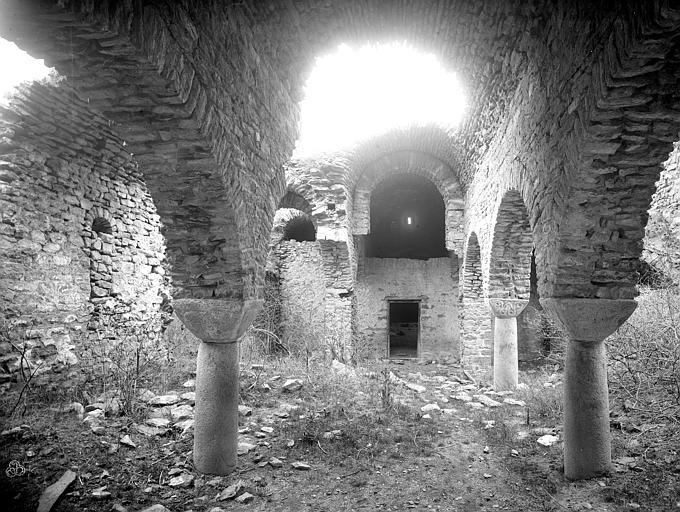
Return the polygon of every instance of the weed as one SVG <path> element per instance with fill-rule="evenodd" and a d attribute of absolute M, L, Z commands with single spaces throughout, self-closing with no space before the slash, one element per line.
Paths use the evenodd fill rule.
<path fill-rule="evenodd" d="M 673 286 L 657 289 L 643 289 L 638 301 L 638 308 L 624 325 L 607 340 L 610 361 L 609 374 L 614 399 L 619 402 L 627 409 L 635 409 L 661 420 L 680 422 L 680 291 L 678 287 Z"/>

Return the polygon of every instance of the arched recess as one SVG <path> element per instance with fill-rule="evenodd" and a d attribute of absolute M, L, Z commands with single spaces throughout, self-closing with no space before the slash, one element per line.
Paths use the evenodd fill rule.
<path fill-rule="evenodd" d="M 445 210 L 443 198 L 436 187 L 429 179 L 415 174 L 395 173 L 388 176 L 375 186 L 371 195 L 370 221 L 371 229 L 366 237 L 364 253 L 366 257 L 423 259 L 449 257 L 445 244 Z"/>
<path fill-rule="evenodd" d="M 471 368 L 480 368 L 487 367 L 491 357 L 492 344 L 491 335 L 491 318 L 488 307 L 484 300 L 481 255 L 480 247 L 476 233 L 472 232 L 468 238 L 465 249 L 465 254 L 461 276 L 459 317 L 460 321 L 461 353 L 461 360 L 464 366 Z"/>
<path fill-rule="evenodd" d="M 395 151 L 381 156 L 365 164 L 354 188 L 352 214 L 352 235 L 366 235 L 370 233 L 371 206 L 371 196 L 379 185 L 391 176 L 399 174 L 412 174 L 426 178 L 434 184 L 443 198 L 445 210 L 445 236 L 446 248 L 459 254 L 462 248 L 463 232 L 462 220 L 464 204 L 461 187 L 451 167 L 444 162 L 428 154 L 415 151 Z"/>
<path fill-rule="evenodd" d="M 287 190 L 285 195 L 281 199 L 278 204 L 278 208 L 295 209 L 303 212 L 310 216 L 311 216 L 313 211 L 312 207 L 309 202 L 300 194 L 291 190 Z"/>
<path fill-rule="evenodd" d="M 297 209 L 284 207 L 277 210 L 274 220 L 271 237 L 270 245 L 273 246 L 277 244 L 281 241 L 292 240 L 299 242 L 316 240 L 316 227 L 311 216 L 307 213 Z"/>
<path fill-rule="evenodd" d="M 495 223 L 491 251 L 489 277 L 489 298 L 514 299 L 528 299 L 530 294 L 531 259 L 533 248 L 533 238 L 528 213 L 520 193 L 515 190 L 510 190 L 504 194 L 499 207 Z"/>

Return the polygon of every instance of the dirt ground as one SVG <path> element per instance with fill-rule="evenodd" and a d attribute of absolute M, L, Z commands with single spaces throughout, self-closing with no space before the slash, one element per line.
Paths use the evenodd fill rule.
<path fill-rule="evenodd" d="M 281 374 L 276 367 L 245 368 L 241 379 L 242 395 L 239 471 L 225 477 L 201 476 L 192 467 L 192 382 L 164 394 L 178 399 L 172 405 L 146 405 L 140 417 L 123 417 L 89 403 L 83 420 L 58 391 L 39 393 L 22 414 L 7 415 L 18 391 L 12 389 L 2 397 L 4 414 L 0 442 L 0 500 L 3 510 L 36 511 L 41 492 L 69 469 L 77 476 L 53 511 L 139 511 L 158 504 L 172 511 L 266 510 L 271 511 L 425 510 L 462 511 L 509 510 L 513 511 L 618 510 L 680 511 L 680 449 L 678 425 L 632 422 L 623 411 L 612 413 L 614 467 L 611 475 L 583 482 L 566 482 L 561 469 L 561 427 L 550 413 L 546 396 L 559 395 L 560 375 L 545 373 L 546 381 L 532 379 L 533 388 L 510 395 L 499 395 L 479 382 L 471 382 L 456 366 L 391 363 L 383 372 L 340 367 L 326 370 L 328 377 Z M 554 434 L 558 442 L 548 447 L 537 440 Z M 288 378 L 299 378 L 290 391 L 283 390 Z M 499 406 L 479 404 L 484 395 Z M 146 422 L 152 417 L 169 420 L 156 422 L 156 428 Z M 508 398 L 520 403 L 503 403 Z"/>

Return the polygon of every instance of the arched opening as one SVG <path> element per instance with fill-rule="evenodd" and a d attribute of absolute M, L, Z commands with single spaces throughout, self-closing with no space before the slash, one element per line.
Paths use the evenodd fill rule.
<path fill-rule="evenodd" d="M 482 273 L 480 247 L 478 241 L 477 235 L 473 232 L 468 239 L 464 262 L 463 277 L 463 284 L 461 288 L 461 301 L 477 301 L 482 299 L 483 288 L 482 285 Z"/>
<path fill-rule="evenodd" d="M 291 218 L 284 227 L 282 240 L 286 241 L 291 240 L 299 242 L 308 242 L 316 240 L 316 230 L 314 225 L 308 215 L 302 215 Z"/>
<path fill-rule="evenodd" d="M 539 355 L 541 342 L 536 326 L 540 323 L 540 313 L 542 309 L 538 300 L 536 270 L 533 249 L 533 236 L 528 213 L 521 194 L 515 189 L 506 192 L 501 201 L 496 218 L 491 251 L 489 282 L 489 297 L 497 315 L 499 308 L 509 310 L 511 304 L 517 309 L 510 315 L 494 316 L 494 354 L 504 354 L 504 360 L 494 361 L 496 385 L 513 387 L 516 383 L 519 359 L 533 359 Z"/>
<path fill-rule="evenodd" d="M 489 284 L 489 298 L 529 299 L 530 289 L 531 257 L 533 249 L 533 239 L 528 214 L 522 198 L 518 191 L 512 189 L 503 196 L 498 212 L 494 232 L 491 254 Z"/>
<path fill-rule="evenodd" d="M 492 338 L 491 331 L 492 325 L 488 307 L 485 303 L 483 293 L 483 283 L 480 247 L 476 233 L 470 233 L 466 246 L 461 286 L 459 316 L 460 316 L 461 358 L 464 365 L 473 369 L 486 367 L 491 358 Z"/>
<path fill-rule="evenodd" d="M 423 259 L 447 257 L 448 253 L 445 246 L 445 208 L 441 194 L 430 180 L 420 176 L 409 174 L 399 174 L 388 178 L 378 185 L 371 196 L 370 217 L 370 232 L 366 239 L 366 256 L 377 258 L 398 258 Z"/>

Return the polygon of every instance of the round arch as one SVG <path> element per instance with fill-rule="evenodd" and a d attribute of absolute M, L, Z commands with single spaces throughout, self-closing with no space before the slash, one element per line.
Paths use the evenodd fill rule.
<path fill-rule="evenodd" d="M 465 250 L 465 255 L 463 263 L 462 282 L 460 289 L 460 297 L 461 301 L 480 301 L 483 297 L 482 264 L 480 247 L 476 233 L 472 232 L 468 238 Z"/>
<path fill-rule="evenodd" d="M 509 190 L 503 196 L 498 209 L 494 229 L 490 257 L 488 298 L 499 298 L 528 299 L 530 294 L 531 259 L 533 248 L 533 238 L 528 213 L 521 195 L 517 190 Z"/>
<path fill-rule="evenodd" d="M 370 230 L 370 209 L 371 195 L 379 184 L 395 174 L 411 174 L 424 177 L 433 183 L 443 198 L 445 210 L 445 234 L 446 248 L 459 254 L 462 246 L 463 232 L 462 220 L 464 204 L 460 185 L 452 169 L 446 163 L 431 155 L 416 151 L 403 150 L 384 154 L 365 165 L 359 177 L 354 189 L 352 213 L 352 235 L 367 235 Z"/>
<path fill-rule="evenodd" d="M 278 209 L 282 209 L 282 208 L 299 210 L 311 216 L 313 211 L 312 207 L 308 200 L 301 194 L 290 189 L 289 188 L 279 202 Z"/>

